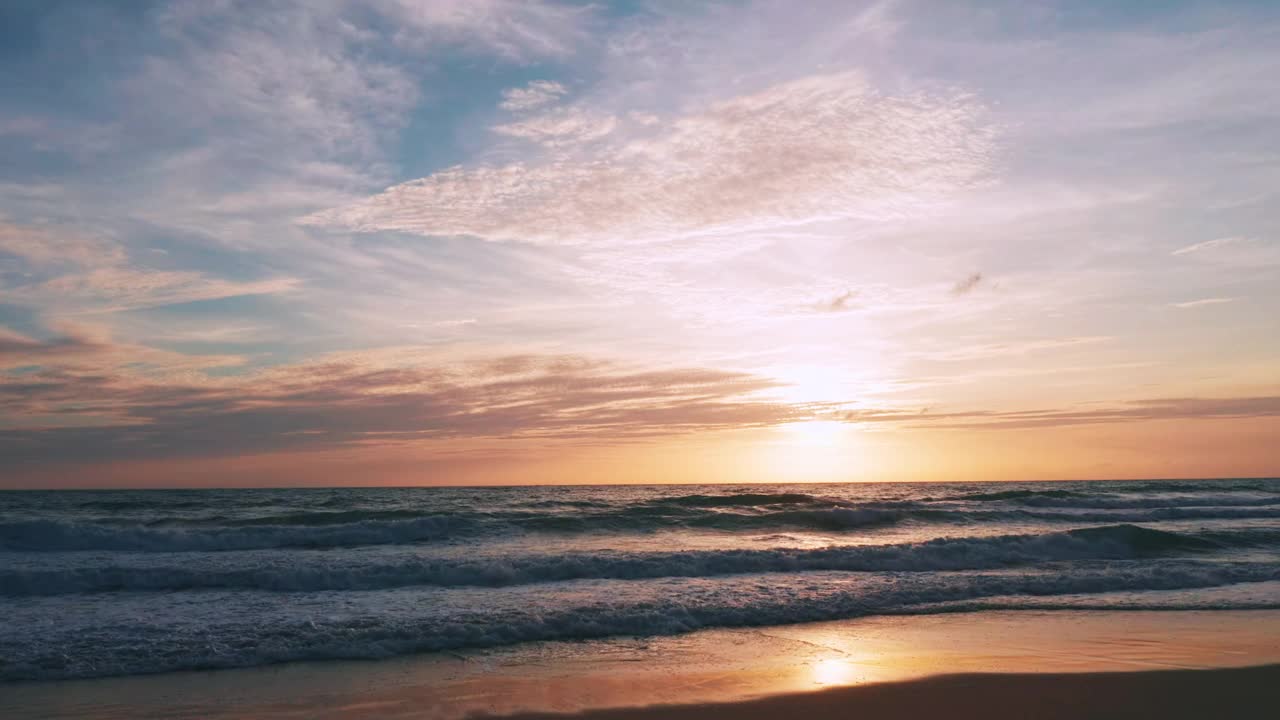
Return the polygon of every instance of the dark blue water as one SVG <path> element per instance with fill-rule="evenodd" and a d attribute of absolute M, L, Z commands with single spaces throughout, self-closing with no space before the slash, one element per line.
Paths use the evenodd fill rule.
<path fill-rule="evenodd" d="M 174 491 L 0 492 L 0 681 L 29 680 L 147 673 L 332 658 L 366 658 L 533 641 L 682 633 L 709 627 L 765 625 L 876 615 L 1043 608 L 1100 609 L 1232 609 L 1280 606 L 1280 480 L 1085 483 L 910 484 Z"/>

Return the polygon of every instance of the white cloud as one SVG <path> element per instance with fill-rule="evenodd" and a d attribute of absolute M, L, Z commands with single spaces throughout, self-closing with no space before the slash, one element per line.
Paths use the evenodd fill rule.
<path fill-rule="evenodd" d="M 599 140 L 613 132 L 617 126 L 617 118 L 611 115 L 597 114 L 572 108 L 564 108 L 516 122 L 495 126 L 493 132 L 534 142 L 550 148 L 562 147 Z"/>
<path fill-rule="evenodd" d="M 1208 298 L 1178 303 L 1174 303 L 1172 306 L 1183 309 L 1195 308 L 1205 306 L 1221 304 L 1233 302 L 1234 298 L 1228 298 L 1216 297 L 1214 298 Z"/>
<path fill-rule="evenodd" d="M 118 267 L 106 267 L 58 277 L 35 286 L 24 286 L 15 293 L 27 300 L 42 299 L 47 306 L 71 303 L 84 303 L 88 312 L 107 312 L 168 305 L 239 296 L 283 293 L 298 287 L 297 280 L 290 278 L 274 278 L 266 280 L 243 282 L 209 277 L 199 272 L 183 271 L 163 271 Z"/>
<path fill-rule="evenodd" d="M 115 244 L 103 240 L 76 234 L 59 232 L 36 226 L 26 226 L 0 221 L 0 253 L 13 255 L 32 268 L 45 268 L 70 265 L 79 265 L 83 266 L 101 263 L 119 263 L 125 259 L 123 250 Z"/>
<path fill-rule="evenodd" d="M 300 214 L 353 201 L 385 185 L 393 178 L 395 140 L 422 98 L 423 75 L 445 58 L 474 55 L 507 65 L 566 55 L 581 41 L 594 10 L 538 0 L 328 0 L 321 2 L 254 3 L 243 0 L 176 0 L 146 15 L 138 31 L 153 40 L 138 46 L 148 53 L 131 59 L 132 74 L 120 82 L 116 153 L 130 153 L 128 179 L 133 191 L 118 198 L 133 217 L 160 226 L 213 236 L 241 250 L 279 244 L 280 226 Z M 146 138 L 153 135 L 161 152 L 155 152 Z"/>
<path fill-rule="evenodd" d="M 1182 257 L 1189 261 L 1238 269 L 1263 269 L 1280 265 L 1280 245 L 1254 238 L 1234 236 L 1205 241 L 1174 250 L 1172 255 Z"/>
<path fill-rule="evenodd" d="M 1236 245 L 1249 241 L 1245 238 L 1232 236 L 1214 239 L 1196 243 L 1173 251 L 1172 255 L 1184 255 L 1193 253 L 1218 249 L 1231 245 Z"/>
<path fill-rule="evenodd" d="M 0 256 L 7 254 L 18 258 L 24 279 L 18 283 L 0 284 L 0 301 L 52 310 L 81 313 L 100 313 L 246 295 L 272 294 L 290 291 L 299 284 L 295 278 L 279 277 L 247 282 L 212 277 L 200 272 L 147 268 L 134 265 L 123 247 L 113 241 L 46 228 L 0 223 Z"/>
<path fill-rule="evenodd" d="M 989 343 L 974 345 L 963 345 L 937 350 L 923 350 L 914 354 L 925 359 L 944 362 L 963 361 L 1001 357 L 1021 356 L 1049 351 L 1062 352 L 1075 348 L 1109 342 L 1115 338 L 1107 336 L 1080 336 L 1071 337 Z"/>
<path fill-rule="evenodd" d="M 617 125 L 617 119 L 613 115 L 599 114 L 575 108 L 563 108 L 517 121 L 496 126 L 492 128 L 495 133 L 529 140 L 553 147 L 598 139 L 612 132 Z"/>
<path fill-rule="evenodd" d="M 617 139 L 577 154 L 557 155 L 501 166 L 457 167 L 393 187 L 362 202 L 307 217 L 303 222 L 366 231 L 390 230 L 442 236 L 467 235 L 490 240 L 564 244 L 661 240 L 707 234 L 778 228 L 831 219 L 888 219 L 924 211 L 957 191 L 982 182 L 990 167 L 994 130 L 983 122 L 984 108 L 972 97 L 960 95 L 892 97 L 874 92 L 857 73 L 812 76 L 710 105 L 627 140 Z"/>
<path fill-rule="evenodd" d="M 543 80 L 536 80 L 521 88 L 513 88 L 503 91 L 503 101 L 499 107 L 510 112 L 522 112 L 540 108 L 557 101 L 568 91 L 561 83 Z"/>
<path fill-rule="evenodd" d="M 587 26 L 595 12 L 592 6 L 575 6 L 539 0 L 383 0 L 372 5 L 401 24 L 402 29 L 395 39 L 403 46 L 429 49 L 442 43 L 469 46 L 516 61 L 529 61 L 535 58 L 571 55 L 580 43 L 588 37 Z"/>

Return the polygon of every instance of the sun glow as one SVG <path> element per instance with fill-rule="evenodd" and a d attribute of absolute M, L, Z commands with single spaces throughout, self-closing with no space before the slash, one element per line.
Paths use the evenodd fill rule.
<path fill-rule="evenodd" d="M 781 428 L 790 436 L 789 440 L 790 444 L 825 447 L 837 445 L 846 439 L 850 433 L 850 427 L 847 423 L 836 421 L 812 420 L 785 424 Z"/>
<path fill-rule="evenodd" d="M 862 466 L 862 440 L 852 424 L 837 421 L 809 420 L 784 424 L 775 429 L 772 438 L 761 447 L 762 459 L 772 476 L 779 481 L 847 481 L 856 479 Z"/>

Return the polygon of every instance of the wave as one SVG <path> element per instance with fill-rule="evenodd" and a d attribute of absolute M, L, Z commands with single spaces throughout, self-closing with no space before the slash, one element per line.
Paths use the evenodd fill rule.
<path fill-rule="evenodd" d="M 302 525 L 297 526 L 275 525 L 199 529 L 143 527 L 124 527 L 53 520 L 35 520 L 0 523 L 0 550 L 33 551 L 87 551 L 92 550 L 158 552 L 217 551 L 297 547 L 341 547 L 367 545 L 413 543 L 446 538 L 468 525 L 462 519 L 431 515 L 413 519 L 348 523 L 328 526 Z"/>
<path fill-rule="evenodd" d="M 422 519 L 426 517 L 444 517 L 436 513 L 424 514 L 421 510 L 400 509 L 396 510 L 361 510 L 339 511 L 299 512 L 226 520 L 220 517 L 214 521 L 232 527 L 245 526 L 319 526 L 348 524 L 372 521 Z"/>
<path fill-rule="evenodd" d="M 735 533 L 746 532 L 811 531 L 837 533 L 874 530 L 906 522 L 933 525 L 1022 522 L 1086 524 L 1091 523 L 1144 523 L 1171 520 L 1280 518 L 1280 506 L 1238 507 L 1163 507 L 1143 509 L 1001 508 L 939 507 L 917 502 L 851 504 L 807 496 L 809 500 L 784 500 L 771 505 L 745 504 L 736 506 L 636 505 L 596 512 L 574 510 L 559 512 L 516 510 L 485 512 L 426 512 L 414 509 L 305 511 L 234 518 L 224 515 L 157 519 L 144 524 L 114 521 L 28 520 L 0 522 L 0 550 L 49 552 L 102 550 L 133 552 L 229 551 L 280 548 L 317 548 L 412 544 L 462 538 L 519 533 L 645 533 L 682 529 Z"/>
<path fill-rule="evenodd" d="M 890 525 L 905 519 L 909 515 L 899 510 L 872 508 L 851 508 L 779 511 L 759 514 L 731 514 L 725 513 L 702 516 L 688 520 L 684 524 L 689 527 L 728 530 L 778 529 L 802 529 L 836 531 Z"/>
<path fill-rule="evenodd" d="M 307 660 L 383 658 L 402 654 L 504 646 L 533 641 L 585 640 L 615 636 L 677 635 L 705 628 L 767 626 L 881 615 L 931 614 L 965 609 L 962 604 L 951 610 L 945 604 L 996 598 L 1040 598 L 1060 595 L 1195 589 L 1280 580 L 1280 564 L 1228 565 L 1151 562 L 1121 569 L 1105 568 L 1072 572 L 891 576 L 860 585 L 835 578 L 789 583 L 781 580 L 713 587 L 652 587 L 635 596 L 608 587 L 556 596 L 554 603 L 530 603 L 521 595 L 500 608 L 436 610 L 433 603 L 408 603 L 409 613 L 346 613 L 261 617 L 261 598 L 219 597 L 210 601 L 226 612 L 226 620 L 215 625 L 175 620 L 152 626 L 126 623 L 93 634 L 60 628 L 42 630 L 41 642 L 10 643 L 0 663 L 0 681 L 44 680 L 249 666 Z"/>
<path fill-rule="evenodd" d="M 1280 543 L 1280 530 L 1246 530 L 1205 533 L 1173 533 L 1130 525 L 1113 525 L 1042 534 L 1024 534 L 969 538 L 942 538 L 918 543 L 802 549 L 792 548 L 703 550 L 664 552 L 591 552 L 454 559 L 412 557 L 393 559 L 332 560 L 325 556 L 289 559 L 238 559 L 236 566 L 190 563 L 179 566 L 98 565 L 91 567 L 0 571 L 0 596 L 31 596 L 120 591 L 175 591 L 199 589 L 243 589 L 288 592 L 375 590 L 410 586 L 495 587 L 580 580 L 705 577 L 776 572 L 842 571 L 867 572 L 918 572 L 995 569 L 1066 561 L 1129 560 Z"/>
<path fill-rule="evenodd" d="M 1007 491 L 985 492 L 977 492 L 939 498 L 938 499 L 944 500 L 981 501 L 994 501 L 1017 500 L 1032 498 L 1077 498 L 1088 497 L 1087 493 L 1065 490 L 1009 490 Z"/>
<path fill-rule="evenodd" d="M 1128 493 L 1164 493 L 1172 491 L 1185 492 L 1261 492 L 1280 494 L 1280 485 L 1276 485 L 1279 478 L 1249 478 L 1245 479 L 1170 480 L 1114 481 L 1105 483 Z"/>
<path fill-rule="evenodd" d="M 1280 497 L 1242 497 L 1235 495 L 1192 495 L 1183 494 L 1160 497 L 1125 497 L 1109 493 L 1089 494 L 1063 490 L 1044 491 L 1017 490 L 1000 492 L 975 493 L 940 499 L 945 500 L 961 500 L 967 502 L 999 502 L 1030 506 L 1090 509 L 1129 509 L 1183 507 L 1255 507 L 1280 506 Z"/>
<path fill-rule="evenodd" d="M 736 493 L 721 495 L 697 494 L 659 498 L 649 501 L 648 505 L 668 505 L 694 507 L 733 507 L 783 505 L 847 505 L 851 503 L 839 499 L 800 493 Z"/>
<path fill-rule="evenodd" d="M 231 502 L 224 491 L 215 491 L 218 495 L 210 497 L 200 497 L 202 491 L 182 491 L 184 499 L 170 496 L 168 491 L 143 491 L 141 496 L 136 495 L 118 499 L 92 499 L 79 501 L 69 500 L 68 505 L 77 510 L 120 511 L 131 511 L 135 510 L 156 511 L 206 509 L 213 505 L 224 503 L 233 503 L 236 508 L 251 508 L 275 506 L 281 504 L 281 498 L 275 497 L 247 498 L 239 495 Z M 108 494 L 104 491 L 93 491 L 93 495 Z"/>
<path fill-rule="evenodd" d="M 1108 521 L 1133 523 L 1170 520 L 1205 519 L 1271 519 L 1280 518 L 1280 508 L 1192 507 L 1164 507 L 1156 509 L 1130 512 L 1119 511 L 1113 512 L 1053 512 L 1015 511 L 1011 514 L 996 513 L 996 517 L 1011 519 L 1021 518 L 1057 522 L 1104 522 Z"/>

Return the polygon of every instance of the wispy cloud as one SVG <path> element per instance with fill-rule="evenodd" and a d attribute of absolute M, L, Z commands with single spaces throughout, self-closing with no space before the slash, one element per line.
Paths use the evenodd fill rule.
<path fill-rule="evenodd" d="M 23 225 L 6 222 L 0 217 L 0 253 L 11 255 L 33 269 L 45 269 L 72 266 L 87 266 L 122 263 L 126 258 L 123 248 L 112 242 L 78 233 L 38 226 Z"/>
<path fill-rule="evenodd" d="M 500 104 L 501 109 L 512 112 L 522 112 L 541 108 L 546 105 L 556 102 L 567 93 L 567 89 L 560 83 L 546 80 L 536 80 L 521 88 L 512 88 L 502 91 L 503 100 Z"/>
<path fill-rule="evenodd" d="M 993 130 L 983 123 L 983 108 L 974 98 L 962 95 L 885 96 L 869 88 L 858 73 L 813 76 L 710 105 L 631 138 L 580 156 L 555 156 L 495 167 L 455 168 L 396 186 L 354 205 L 308 216 L 305 223 L 364 231 L 390 230 L 442 236 L 467 235 L 489 240 L 563 244 L 666 240 L 709 233 L 777 228 L 830 219 L 884 219 L 919 212 L 984 179 L 991 158 Z"/>
<path fill-rule="evenodd" d="M 0 326 L 0 368 L 45 362 L 98 352 L 108 346 L 102 338 L 77 327 L 68 328 L 63 334 L 43 339 L 36 339 L 7 328 Z"/>
<path fill-rule="evenodd" d="M 531 62 L 539 58 L 572 55 L 589 37 L 589 30 L 597 8 L 591 5 L 580 5 L 542 0 L 387 0 L 371 4 L 401 26 L 395 38 L 398 44 L 418 50 L 432 50 L 443 44 L 475 49 L 489 55 L 496 55 L 519 62 Z"/>
<path fill-rule="evenodd" d="M 811 306 L 814 311 L 819 312 L 837 313 L 849 310 L 856 306 L 856 300 L 858 293 L 853 290 L 845 290 L 833 297 L 819 301 Z"/>
<path fill-rule="evenodd" d="M 1171 253 L 1175 256 L 1201 252 L 1209 251 L 1248 242 L 1248 238 L 1234 236 L 1214 239 L 1200 242 L 1177 249 Z"/>
<path fill-rule="evenodd" d="M 0 258 L 9 253 L 21 262 L 23 272 L 7 282 L 0 276 L 0 300 L 17 305 L 36 307 L 47 313 L 104 313 L 239 296 L 284 293 L 297 287 L 297 279 L 281 277 L 252 281 L 238 281 L 212 277 L 200 272 L 148 268 L 130 259 L 124 247 L 108 239 L 86 236 L 63 229 L 22 226 L 0 223 Z"/>
<path fill-rule="evenodd" d="M 420 350 L 408 348 L 398 352 L 348 354 L 226 378 L 98 370 L 83 366 L 56 364 L 37 371 L 0 376 L 0 412 L 8 419 L 0 433 L 0 448 L 13 462 L 85 462 L 139 457 L 218 457 L 267 452 L 362 448 L 371 452 L 430 439 L 512 439 L 530 441 L 572 440 L 597 445 L 712 431 L 767 427 L 816 418 L 908 428 L 961 429 L 1021 429 L 1124 422 L 1280 417 L 1280 396 L 1162 398 L 1061 409 L 986 411 L 869 407 L 854 403 L 784 402 L 772 398 L 784 385 L 760 375 L 704 368 L 644 367 L 608 360 L 559 355 L 511 355 L 433 362 Z M 68 337 L 40 343 L 7 331 L 0 335 L 0 352 L 53 353 L 92 343 Z"/>
<path fill-rule="evenodd" d="M 954 285 L 951 291 L 953 296 L 959 296 L 967 294 L 978 288 L 983 282 L 984 278 L 981 273 L 974 273 Z"/>
<path fill-rule="evenodd" d="M 1208 298 L 1191 301 L 1181 302 L 1172 304 L 1175 307 L 1184 309 L 1195 308 L 1205 306 L 1223 304 L 1233 302 L 1234 298 L 1226 298 L 1218 297 L 1216 298 Z"/>
<path fill-rule="evenodd" d="M 1048 351 L 1058 351 L 1112 341 L 1115 338 L 1108 336 L 1078 336 L 1074 337 L 1039 339 L 965 345 L 961 344 L 941 350 L 922 350 L 917 353 L 921 357 L 938 361 L 962 361 L 975 359 L 1019 356 Z"/>
<path fill-rule="evenodd" d="M 213 368 L 225 368 L 242 364 L 245 358 L 231 355 L 188 355 L 115 340 L 106 326 L 56 319 L 47 332 L 38 337 L 0 326 L 0 385 L 11 380 L 20 384 L 34 377 L 81 378 L 90 377 L 104 380 L 111 377 L 126 378 L 147 378 L 149 382 L 160 384 L 173 382 L 177 378 L 191 378 Z M 25 421 L 26 410 L 13 398 L 8 407 L 0 407 L 0 414 L 9 426 L 21 426 Z M 24 371 L 16 375 L 4 376 L 18 370 Z"/>
<path fill-rule="evenodd" d="M 1280 244 L 1252 237 L 1230 236 L 1197 243 L 1174 250 L 1173 255 L 1182 259 L 1208 265 L 1217 265 L 1236 268 L 1262 269 L 1280 265 Z"/>
<path fill-rule="evenodd" d="M 600 140 L 613 132 L 618 124 L 618 119 L 612 115 L 591 113 L 574 108 L 562 108 L 513 122 L 494 126 L 493 131 L 499 134 L 535 142 L 549 148 L 557 148 Z"/>
<path fill-rule="evenodd" d="M 936 412 L 926 408 L 914 413 L 898 411 L 874 410 L 849 412 L 839 416 L 848 422 L 898 423 L 912 426 L 957 429 L 1026 429 L 1064 427 L 1080 425 L 1151 421 L 1263 418 L 1280 418 L 1280 394 L 1253 396 L 1221 397 L 1158 398 L 1108 404 L 1100 404 L 1082 409 L 1047 409 L 1016 411 L 980 411 Z"/>
<path fill-rule="evenodd" d="M 355 356 L 271 370 L 238 379 L 156 383 L 141 376 L 75 372 L 59 368 L 0 379 L 0 411 L 21 422 L 0 433 L 0 446 L 8 457 L 52 460 L 75 446 L 80 460 L 126 457 L 143 450 L 154 456 L 246 453 L 300 447 L 325 448 L 393 444 L 428 438 L 515 437 L 530 439 L 594 438 L 596 442 L 778 424 L 806 415 L 804 410 L 763 399 L 759 393 L 777 385 L 769 380 L 743 373 L 694 368 L 642 368 L 572 356 L 536 356 L 520 355 L 432 365 L 394 366 Z"/>

